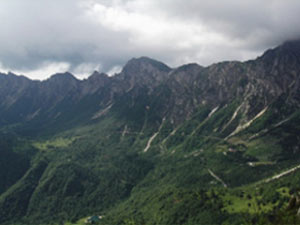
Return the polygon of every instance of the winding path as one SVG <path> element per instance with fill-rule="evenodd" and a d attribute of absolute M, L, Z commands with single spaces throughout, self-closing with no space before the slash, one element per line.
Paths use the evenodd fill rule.
<path fill-rule="evenodd" d="M 228 187 L 226 183 L 219 177 L 209 169 L 208 170 L 208 171 L 212 177 L 213 177 L 218 181 L 222 183 L 225 188 L 227 188 Z"/>
<path fill-rule="evenodd" d="M 144 150 L 143 151 L 143 152 L 147 152 L 148 151 L 150 147 L 152 142 L 159 133 L 162 127 L 165 120 L 165 118 L 163 118 L 162 122 L 157 132 L 152 135 L 148 141 L 146 146 Z"/>
<path fill-rule="evenodd" d="M 280 178 L 283 176 L 287 175 L 299 169 L 300 169 L 300 165 L 297 166 L 292 168 L 288 170 L 274 176 L 270 178 L 265 180 L 264 182 L 267 183 Z"/>

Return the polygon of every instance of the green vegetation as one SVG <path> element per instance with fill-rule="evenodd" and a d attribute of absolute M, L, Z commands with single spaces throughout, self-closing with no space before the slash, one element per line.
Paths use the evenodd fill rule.
<path fill-rule="evenodd" d="M 258 224 L 273 223 L 269 218 L 285 212 L 290 198 L 299 188 L 297 171 L 272 182 L 264 183 L 265 179 L 299 164 L 300 160 L 296 157 L 286 157 L 284 149 L 294 149 L 298 142 L 290 141 L 291 147 L 283 146 L 275 134 L 284 131 L 283 139 L 291 136 L 290 129 L 297 129 L 296 117 L 282 126 L 274 127 L 271 132 L 250 140 L 246 131 L 227 140 L 223 139 L 229 132 L 222 129 L 230 120 L 238 105 L 234 103 L 220 108 L 208 118 L 210 111 L 206 108 L 200 108 L 194 117 L 175 129 L 167 119 L 161 126 L 162 119 L 154 126 L 148 123 L 148 117 L 146 113 L 143 121 L 121 120 L 113 115 L 106 116 L 94 123 L 81 126 L 37 140 L 3 141 L 13 154 L 21 155 L 31 148 L 33 153 L 28 155 L 31 165 L 24 168 L 23 174 L 20 174 L 0 197 L 0 204 L 2 221 L 8 221 L 12 224 L 22 221 L 23 224 L 46 224 L 50 223 L 69 224 L 84 224 L 86 217 L 94 215 L 105 215 L 99 224 L 226 224 L 252 224 L 254 219 Z M 152 134 L 158 131 L 162 127 L 147 153 L 142 152 Z M 7 207 L 8 202 L 17 197 L 18 202 Z M 212 175 L 211 170 L 222 182 Z M 8 143 L 13 143 L 10 148 Z M 229 188 L 224 188 L 224 183 Z"/>
<path fill-rule="evenodd" d="M 74 141 L 79 137 L 75 137 L 67 138 L 60 137 L 52 140 L 41 141 L 37 141 L 31 144 L 38 149 L 43 151 L 56 149 L 57 148 L 66 148 Z"/>
<path fill-rule="evenodd" d="M 278 67 L 269 62 L 253 61 L 243 63 L 227 62 L 204 68 L 196 65 L 179 68 L 171 71 L 156 63 L 146 64 L 145 58 L 141 65 L 132 65 L 122 74 L 112 78 L 96 77 L 91 80 L 76 81 L 69 77 L 72 82 L 50 80 L 38 83 L 28 82 L 28 88 L 20 84 L 20 94 L 6 98 L 14 84 L 8 88 L 0 82 L 4 91 L 0 98 L 14 104 L 0 108 L 0 202 L 0 225 L 83 225 L 88 217 L 99 215 L 104 216 L 96 223 L 104 225 L 239 225 L 300 224 L 297 214 L 300 207 L 300 119 L 298 82 L 289 83 L 295 78 L 295 69 L 275 72 L 274 77 L 268 74 Z M 283 76 L 276 74 L 284 74 L 289 77 L 282 82 Z M 264 71 L 269 66 L 271 71 Z M 41 92 L 40 97 L 34 95 Z"/>

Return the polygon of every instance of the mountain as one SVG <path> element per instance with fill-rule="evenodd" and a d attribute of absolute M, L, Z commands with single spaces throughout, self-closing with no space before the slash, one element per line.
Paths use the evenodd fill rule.
<path fill-rule="evenodd" d="M 290 206 L 289 199 L 297 199 L 299 187 L 300 149 L 300 41 L 290 41 L 267 51 L 257 59 L 244 62 L 223 62 L 204 67 L 194 63 L 172 68 L 156 60 L 145 57 L 131 59 L 119 74 L 112 77 L 96 71 L 86 80 L 78 80 L 71 73 L 56 74 L 44 81 L 35 81 L 12 73 L 0 75 L 0 179 L 0 224 L 63 224 L 94 215 L 104 215 L 99 224 L 284 224 L 297 220 L 296 216 L 299 205 Z"/>

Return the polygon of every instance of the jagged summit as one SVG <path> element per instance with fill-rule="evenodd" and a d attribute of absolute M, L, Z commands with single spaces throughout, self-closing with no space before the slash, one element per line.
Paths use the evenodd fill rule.
<path fill-rule="evenodd" d="M 284 47 L 292 47 L 295 51 L 296 49 L 299 50 L 300 46 L 300 37 L 299 39 L 295 39 L 284 42 L 281 46 Z"/>
<path fill-rule="evenodd" d="M 32 84 L 31 80 L 21 81 L 18 76 L 12 75 L 18 82 L 9 81 L 9 85 L 2 81 L 3 90 L 8 90 L 2 93 L 9 93 L 13 89 L 19 87 L 14 97 L 7 95 L 0 96 L 3 100 L 3 106 L 7 101 L 10 105 L 14 102 L 10 99 L 17 101 L 22 96 L 28 96 L 29 99 L 33 98 L 39 103 L 45 94 L 52 102 L 63 101 L 70 101 L 69 104 L 76 106 L 78 99 L 87 98 L 92 94 L 96 95 L 93 101 L 105 105 L 106 103 L 115 101 L 116 96 L 121 96 L 134 90 L 136 98 L 139 92 L 144 92 L 150 95 L 153 93 L 160 97 L 165 95 L 167 100 L 160 108 L 162 114 L 167 114 L 177 123 L 184 120 L 187 116 L 191 116 L 200 103 L 208 104 L 212 107 L 219 105 L 223 105 L 236 98 L 243 99 L 247 103 L 241 110 L 245 109 L 246 115 L 250 117 L 269 104 L 277 97 L 289 90 L 291 91 L 289 101 L 294 101 L 293 98 L 297 99 L 299 84 L 295 79 L 300 74 L 295 72 L 300 66 L 298 45 L 299 47 L 299 41 L 288 42 L 274 49 L 268 51 L 261 57 L 256 60 L 244 63 L 240 62 L 226 62 L 214 64 L 207 67 L 203 67 L 195 63 L 188 64 L 172 69 L 163 63 L 148 57 L 133 58 L 126 64 L 121 72 L 115 76 L 111 77 L 103 73 L 96 71 L 87 79 L 83 80 L 78 80 L 69 72 L 56 74 L 44 81 Z M 252 99 L 258 98 L 262 101 L 251 113 L 247 104 L 254 104 L 249 96 L 253 96 Z M 31 94 L 36 89 L 39 91 L 40 95 Z M 49 107 L 57 107 L 52 103 L 49 102 Z M 32 110 L 38 110 L 38 106 L 34 106 Z M 103 104 L 103 96 L 106 96 Z M 4 75 L 2 79 L 7 78 Z M 100 101 L 96 101 L 97 97 Z"/>
<path fill-rule="evenodd" d="M 10 71 L 7 73 L 7 76 L 18 76 L 16 74 Z"/>
<path fill-rule="evenodd" d="M 264 54 L 260 57 L 258 58 L 262 58 L 264 60 L 271 61 L 275 59 L 275 58 L 283 60 L 290 60 L 294 58 L 294 59 L 299 60 L 300 58 L 300 40 L 293 40 L 291 41 L 287 41 L 280 45 L 272 49 L 270 49 L 264 52 Z"/>
<path fill-rule="evenodd" d="M 51 81 L 55 81 L 53 82 L 60 81 L 76 80 L 78 79 L 74 76 L 74 75 L 69 72 L 64 72 L 66 73 L 57 73 L 53 75 L 48 79 L 46 80 Z"/>
<path fill-rule="evenodd" d="M 111 79 L 106 73 L 101 73 L 97 71 L 95 71 L 86 79 L 85 80 L 85 81 L 94 83 L 95 85 L 99 82 L 102 83 Z"/>
<path fill-rule="evenodd" d="M 94 93 L 106 86 L 110 87 L 110 81 L 111 79 L 107 74 L 103 73 L 99 73 L 98 71 L 94 71 L 91 76 L 90 76 L 82 82 L 82 93 Z"/>
<path fill-rule="evenodd" d="M 124 67 L 122 71 L 124 73 L 139 72 L 144 71 L 148 69 L 149 71 L 150 67 L 151 67 L 164 72 L 168 72 L 172 69 L 165 64 L 156 60 L 144 56 L 139 58 L 134 58 L 128 61 L 126 65 Z"/>
<path fill-rule="evenodd" d="M 30 79 L 23 75 L 18 75 L 10 71 L 6 73 L 1 73 L 0 71 L 0 77 L 7 78 L 7 77 L 14 80 L 15 79 L 22 78 L 24 80 L 30 80 Z"/>
<path fill-rule="evenodd" d="M 205 68 L 196 63 L 189 63 L 184 65 L 183 65 L 176 68 L 175 71 L 187 71 L 191 70 Z"/>
<path fill-rule="evenodd" d="M 95 80 L 103 78 L 108 78 L 109 76 L 105 73 L 101 73 L 97 71 L 94 71 L 88 78 L 88 79 Z"/>

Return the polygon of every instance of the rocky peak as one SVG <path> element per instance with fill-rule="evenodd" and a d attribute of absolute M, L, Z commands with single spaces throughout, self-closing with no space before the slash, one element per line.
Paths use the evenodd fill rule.
<path fill-rule="evenodd" d="M 66 73 L 58 73 L 51 76 L 47 81 L 52 82 L 67 82 L 78 81 L 75 77 L 75 76 L 68 72 L 64 72 Z"/>
<path fill-rule="evenodd" d="M 71 73 L 67 72 L 65 73 L 58 73 L 53 75 L 48 79 L 44 82 L 42 82 L 46 85 L 49 85 L 55 87 L 64 88 L 68 89 L 68 87 L 72 87 L 77 86 L 77 85 L 80 81 L 76 78 Z"/>
<path fill-rule="evenodd" d="M 169 86 L 170 85 L 174 87 L 171 88 L 173 88 L 176 86 L 190 85 L 193 86 L 193 83 L 197 78 L 204 68 L 204 67 L 201 66 L 195 63 L 190 63 L 192 64 L 187 64 L 179 67 L 175 69 L 170 73 L 170 77 L 167 82 Z"/>
<path fill-rule="evenodd" d="M 300 39 L 298 40 L 294 40 L 285 42 L 284 44 L 279 47 L 279 48 L 282 47 L 280 48 L 287 50 L 285 51 L 289 51 L 295 54 L 299 57 L 300 53 Z"/>
<path fill-rule="evenodd" d="M 7 76 L 12 77 L 17 77 L 17 75 L 9 71 L 7 74 Z"/>
<path fill-rule="evenodd" d="M 30 81 L 28 78 L 22 75 L 17 75 L 11 72 L 6 73 L 8 74 L 0 73 L 0 77 L 7 79 L 8 78 L 10 80 L 19 81 L 23 81 L 25 80 Z"/>
<path fill-rule="evenodd" d="M 273 49 L 267 50 L 259 59 L 269 66 L 273 66 L 271 67 L 277 66 L 282 63 L 283 64 L 289 63 L 288 67 L 289 66 L 297 64 L 299 64 L 300 66 L 300 40 L 296 40 L 294 41 L 288 41 L 277 47 Z"/>
<path fill-rule="evenodd" d="M 135 86 L 144 86 L 148 87 L 150 91 L 155 87 L 160 84 L 164 81 L 169 77 L 169 72 L 172 70 L 168 66 L 160 62 L 147 57 L 142 57 L 138 58 L 134 58 L 129 61 L 124 67 L 121 73 L 115 78 L 122 81 L 122 86 L 127 90 L 131 90 Z"/>
<path fill-rule="evenodd" d="M 300 40 L 293 41 L 288 41 L 277 47 L 273 49 L 268 50 L 260 57 L 256 60 L 251 62 L 252 65 L 249 77 L 254 77 L 267 88 L 272 95 L 277 96 L 284 92 L 289 92 L 292 96 L 298 93 L 300 86 L 299 77 L 300 63 Z"/>
<path fill-rule="evenodd" d="M 90 82 L 102 82 L 109 79 L 109 76 L 107 74 L 103 73 L 99 73 L 98 71 L 94 71 L 91 76 L 89 76 L 87 80 Z"/>
<path fill-rule="evenodd" d="M 155 60 L 148 57 L 142 57 L 138 58 L 134 58 L 128 61 L 128 62 L 124 67 L 122 71 L 123 73 L 130 74 L 138 73 L 143 72 L 150 72 L 154 70 L 154 69 L 163 72 L 169 72 L 172 70 L 168 66 L 161 62 Z"/>
<path fill-rule="evenodd" d="M 67 72 L 65 73 L 58 73 L 53 75 L 48 79 L 45 81 L 43 81 L 41 86 L 39 86 L 41 92 L 45 93 L 48 97 L 53 95 L 55 96 L 59 96 L 59 98 L 61 98 L 71 92 L 76 92 L 81 81 L 76 79 L 71 73 Z"/>
<path fill-rule="evenodd" d="M 0 86 L 0 92 L 6 92 L 4 91 L 14 92 L 14 89 L 16 89 L 19 91 L 24 88 L 29 87 L 32 82 L 32 81 L 24 76 L 13 74 L 15 73 L 7 72 L 9 73 L 5 74 L 0 73 L 0 81 L 1 79 Z"/>
<path fill-rule="evenodd" d="M 84 80 L 82 83 L 82 91 L 81 89 L 82 95 L 95 93 L 96 92 L 101 89 L 108 85 L 111 79 L 107 74 L 103 73 L 99 73 L 98 71 L 94 71 L 92 75 L 87 78 L 89 79 Z"/>
<path fill-rule="evenodd" d="M 202 68 L 204 68 L 196 63 L 188 63 L 190 64 L 186 64 L 179 67 L 174 70 L 178 72 L 181 71 L 187 72 L 193 70 L 197 70 Z"/>

